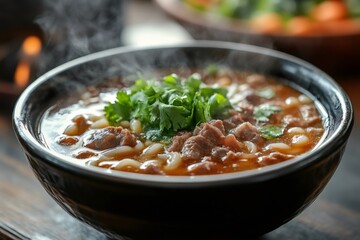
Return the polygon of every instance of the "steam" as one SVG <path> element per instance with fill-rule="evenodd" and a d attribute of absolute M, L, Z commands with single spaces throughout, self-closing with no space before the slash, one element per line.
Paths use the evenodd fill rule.
<path fill-rule="evenodd" d="M 37 74 L 40 75 L 55 67 L 72 59 L 99 51 L 121 46 L 121 38 L 124 21 L 124 0 L 64 0 L 58 1 L 46 0 L 42 0 L 43 9 L 41 15 L 37 17 L 36 22 L 41 28 L 44 34 L 44 43 L 43 50 L 38 62 L 38 69 Z M 118 57 L 112 57 L 83 64 L 66 73 L 55 76 L 62 82 L 67 82 L 66 88 L 71 90 L 80 89 L 87 85 L 96 84 L 106 79 L 110 79 L 122 77 L 128 82 L 132 82 L 136 79 L 141 78 L 148 79 L 157 76 L 159 68 L 167 69 L 168 73 L 171 69 L 180 70 L 179 74 L 185 76 L 190 74 L 194 66 L 206 67 L 205 63 L 193 62 L 190 56 L 194 55 L 176 49 L 172 50 L 168 50 L 164 51 L 158 51 L 139 54 L 124 54 Z M 216 53 L 209 55 L 209 53 L 201 51 L 200 56 L 195 59 L 213 59 L 213 64 L 236 65 L 238 58 L 235 53 L 219 57 Z M 246 58 L 242 61 L 246 63 L 250 59 Z M 226 37 L 223 33 L 222 37 Z"/>
<path fill-rule="evenodd" d="M 91 53 L 115 47 L 121 46 L 121 33 L 123 25 L 123 0 L 63 0 L 59 1 L 47 0 L 43 0 L 43 10 L 40 16 L 36 19 L 36 23 L 40 26 L 44 33 L 44 43 L 42 55 L 39 60 L 38 73 L 40 75 L 56 66 L 75 58 Z"/>

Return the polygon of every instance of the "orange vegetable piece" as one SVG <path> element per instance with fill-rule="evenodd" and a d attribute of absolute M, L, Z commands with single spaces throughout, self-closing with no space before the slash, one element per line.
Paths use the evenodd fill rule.
<path fill-rule="evenodd" d="M 279 14 L 273 13 L 267 13 L 255 17 L 250 21 L 250 25 L 253 29 L 254 30 L 258 32 L 268 34 L 273 33 L 277 33 L 281 32 L 283 27 L 282 22 L 281 16 Z"/>
<path fill-rule="evenodd" d="M 312 18 L 317 21 L 330 21 L 343 19 L 347 18 L 348 14 L 348 10 L 346 4 L 342 1 L 332 0 L 328 0 L 330 1 L 325 1 L 319 4 L 312 10 L 311 15 Z"/>
<path fill-rule="evenodd" d="M 287 25 L 287 32 L 292 35 L 306 35 L 313 34 L 315 31 L 315 25 L 309 18 L 301 16 L 298 16 L 291 19 L 290 19 Z"/>

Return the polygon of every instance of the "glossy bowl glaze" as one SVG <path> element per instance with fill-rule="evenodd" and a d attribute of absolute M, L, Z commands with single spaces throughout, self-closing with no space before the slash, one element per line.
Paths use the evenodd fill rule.
<path fill-rule="evenodd" d="M 194 38 L 200 40 L 213 40 L 228 41 L 255 45 L 270 48 L 296 56 L 313 64 L 322 70 L 332 75 L 350 75 L 360 72 L 360 61 L 357 60 L 360 58 L 360 30 L 345 33 L 333 34 L 323 34 L 300 36 L 288 35 L 279 33 L 269 34 L 257 33 L 250 29 L 249 24 L 241 20 L 235 20 L 224 18 L 215 17 L 210 14 L 205 14 L 193 10 L 187 6 L 180 0 L 155 0 L 161 9 L 171 17 L 185 27 Z"/>
<path fill-rule="evenodd" d="M 296 58 L 272 50 L 246 45 L 205 41 L 173 46 L 149 48 L 117 48 L 76 59 L 49 72 L 38 79 L 27 88 L 18 100 L 13 117 L 14 129 L 36 176 L 47 191 L 68 213 L 113 237 L 128 236 L 138 239 L 174 239 L 178 238 L 219 239 L 259 236 L 280 226 L 297 215 L 315 199 L 325 186 L 338 166 L 351 130 L 353 121 L 353 112 L 351 104 L 346 94 L 331 78 L 316 68 Z M 130 76 L 134 73 L 173 68 L 203 68 L 210 63 L 218 63 L 238 70 L 253 71 L 278 77 L 300 90 L 305 91 L 315 99 L 321 111 L 325 128 L 325 136 L 316 149 L 292 160 L 255 170 L 219 175 L 190 177 L 182 176 L 159 176 L 120 172 L 112 173 L 100 168 L 80 166 L 64 156 L 49 150 L 41 137 L 39 123 L 44 112 L 58 100 L 68 96 L 76 90 L 119 76 Z"/>

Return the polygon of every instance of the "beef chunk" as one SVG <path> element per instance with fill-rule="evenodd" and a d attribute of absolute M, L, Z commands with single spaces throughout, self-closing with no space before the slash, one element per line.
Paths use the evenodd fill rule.
<path fill-rule="evenodd" d="M 186 140 L 192 136 L 192 133 L 188 132 L 183 132 L 178 135 L 179 136 L 174 136 L 172 142 L 173 143 L 169 146 L 168 151 L 173 152 L 180 152 L 183 147 L 184 144 Z"/>
<path fill-rule="evenodd" d="M 200 131 L 199 130 L 199 135 L 203 136 L 204 137 L 213 144 L 218 146 L 222 145 L 223 140 L 224 136 L 222 131 L 218 128 L 208 123 L 204 123 L 206 124 L 203 124 Z"/>
<path fill-rule="evenodd" d="M 257 95 L 255 91 L 251 90 L 253 91 L 247 91 L 245 98 L 250 105 L 259 105 L 261 104 L 263 99 L 259 96 Z"/>
<path fill-rule="evenodd" d="M 131 133 L 128 129 L 122 129 L 122 130 L 119 136 L 118 136 L 120 140 L 120 145 L 123 146 L 128 146 L 133 147 L 137 144 L 136 139 L 136 137 L 132 134 Z"/>
<path fill-rule="evenodd" d="M 266 156 L 263 156 L 259 158 L 259 163 L 265 166 L 277 163 L 282 162 L 289 159 L 294 158 L 294 155 L 279 153 L 281 152 L 273 152 Z"/>
<path fill-rule="evenodd" d="M 242 151 L 243 148 L 244 150 L 244 145 L 241 141 L 240 143 L 233 134 L 230 134 L 225 137 L 223 142 L 224 146 L 225 146 L 232 150 L 236 152 Z"/>
<path fill-rule="evenodd" d="M 293 126 L 302 127 L 307 127 L 316 123 L 322 122 L 321 121 L 321 119 L 315 107 L 316 106 L 305 105 L 300 107 L 300 109 L 301 117 L 295 117 L 291 115 L 288 115 L 284 116 L 283 121 L 287 126 L 288 127 L 295 127 Z"/>
<path fill-rule="evenodd" d="M 244 123 L 245 122 L 250 122 L 254 121 L 254 114 L 253 116 L 254 109 L 254 105 L 251 104 L 245 101 L 243 101 L 239 103 L 238 106 L 240 109 L 241 115 Z"/>
<path fill-rule="evenodd" d="M 140 170 L 142 173 L 149 174 L 153 174 L 162 175 L 163 173 L 161 169 L 161 167 L 158 161 L 154 160 L 151 160 L 146 162 L 141 165 Z"/>
<path fill-rule="evenodd" d="M 196 135 L 198 136 L 193 136 L 187 139 L 185 142 L 181 152 L 183 160 L 191 162 L 192 161 L 201 159 L 205 156 L 209 156 L 214 145 L 203 136 L 201 135 Z"/>
<path fill-rule="evenodd" d="M 228 151 L 228 153 L 222 158 L 222 162 L 225 164 L 229 164 L 237 162 L 240 158 L 238 154 L 239 153 L 235 153 L 232 151 Z"/>
<path fill-rule="evenodd" d="M 193 135 L 199 135 L 201 130 L 202 130 L 205 125 L 206 124 L 210 124 L 210 125 L 215 127 L 221 131 L 223 135 L 224 133 L 225 135 L 225 129 L 224 124 L 222 120 L 211 120 L 211 121 L 207 123 L 203 123 L 199 126 L 196 127 L 193 132 Z"/>
<path fill-rule="evenodd" d="M 234 129 L 233 128 L 232 132 L 238 140 L 242 142 L 245 141 L 250 141 L 255 143 L 259 143 L 263 140 L 259 133 L 257 128 L 255 126 L 248 122 L 244 122 L 246 123 L 243 123 Z"/>
<path fill-rule="evenodd" d="M 125 129 L 123 129 L 120 127 L 114 128 L 116 127 L 108 127 L 110 128 L 100 129 L 95 131 L 84 139 L 83 146 L 96 150 L 103 150 L 116 147 L 117 146 L 127 146 L 134 147 L 136 144 L 136 138 L 129 130 Z"/>
<path fill-rule="evenodd" d="M 227 132 L 228 132 L 236 127 L 237 125 L 234 123 L 229 119 L 225 120 L 224 119 L 224 124 L 226 131 Z"/>
<path fill-rule="evenodd" d="M 220 147 L 216 147 L 214 148 L 213 148 L 211 152 L 211 156 L 217 160 L 221 160 L 222 158 L 226 156 L 226 155 L 229 151 L 229 149 L 228 148 Z"/>
<path fill-rule="evenodd" d="M 205 161 L 203 162 L 193 164 L 188 167 L 188 171 L 193 174 L 199 175 L 203 175 L 208 174 L 211 172 L 212 172 L 218 168 L 218 164 L 213 162 Z"/>
<path fill-rule="evenodd" d="M 62 137 L 60 137 L 56 140 L 58 144 L 65 146 L 69 146 L 74 145 L 80 140 L 76 137 L 60 136 Z"/>
<path fill-rule="evenodd" d="M 232 129 L 239 125 L 240 124 L 244 122 L 243 118 L 241 113 L 237 112 L 231 112 L 231 116 L 232 115 L 230 118 L 223 121 L 223 124 L 225 128 L 226 132 L 228 132 Z"/>
<path fill-rule="evenodd" d="M 78 130 L 78 135 L 82 135 L 89 127 L 91 125 L 86 118 L 82 115 L 77 115 L 79 116 L 75 116 L 72 120 L 77 126 Z"/>
<path fill-rule="evenodd" d="M 96 153 L 89 151 L 81 151 L 73 155 L 75 158 L 80 159 L 86 159 L 96 155 Z"/>
<path fill-rule="evenodd" d="M 223 122 L 224 121 L 218 120 L 212 120 L 208 123 L 211 125 L 219 129 L 222 133 L 223 134 L 225 134 L 225 128 Z"/>

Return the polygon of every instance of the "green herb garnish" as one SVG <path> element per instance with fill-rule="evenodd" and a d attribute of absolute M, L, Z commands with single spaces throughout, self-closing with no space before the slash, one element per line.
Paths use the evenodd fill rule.
<path fill-rule="evenodd" d="M 229 100 L 226 96 L 227 90 L 223 88 L 214 88 L 203 86 L 202 82 L 198 74 L 194 74 L 185 80 L 181 80 L 176 74 L 165 76 L 162 82 L 154 81 L 137 80 L 129 91 L 122 90 L 117 93 L 117 98 L 114 103 L 110 103 L 104 108 L 106 117 L 111 125 L 118 125 L 121 121 L 126 120 L 137 119 L 141 121 L 147 139 L 167 141 L 172 135 L 180 130 L 192 130 L 200 123 L 209 121 L 212 119 L 221 117 L 225 115 L 231 107 Z"/>
<path fill-rule="evenodd" d="M 281 107 L 270 104 L 263 104 L 254 108 L 254 115 L 257 121 L 260 122 L 265 122 L 269 121 L 269 117 L 273 114 L 281 111 Z"/>
<path fill-rule="evenodd" d="M 277 138 L 281 136 L 282 136 L 283 132 L 284 132 L 284 128 L 282 127 L 277 126 L 273 125 L 269 125 L 267 126 L 263 126 L 259 128 L 260 134 L 261 132 L 261 136 L 266 139 L 272 139 Z"/>
<path fill-rule="evenodd" d="M 206 67 L 205 72 L 210 75 L 214 75 L 218 74 L 219 70 L 219 66 L 215 64 L 210 64 Z"/>

